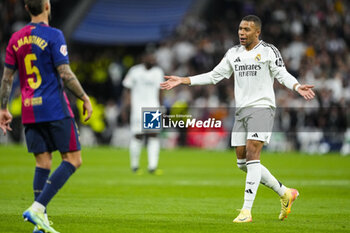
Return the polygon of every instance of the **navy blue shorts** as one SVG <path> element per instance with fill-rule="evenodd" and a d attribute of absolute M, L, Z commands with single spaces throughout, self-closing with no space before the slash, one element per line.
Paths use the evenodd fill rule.
<path fill-rule="evenodd" d="M 48 122 L 44 122 L 29 124 L 25 124 L 25 135 L 28 151 L 36 154 L 46 152 L 52 152 L 58 150 L 62 153 L 74 151 L 78 151 L 81 149 L 80 144 L 79 137 L 79 133 L 74 118 L 65 118 L 65 119 L 54 121 Z"/>

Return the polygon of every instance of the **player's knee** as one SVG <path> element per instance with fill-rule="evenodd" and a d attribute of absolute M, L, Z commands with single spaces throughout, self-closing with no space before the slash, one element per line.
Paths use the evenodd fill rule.
<path fill-rule="evenodd" d="M 246 150 L 246 157 L 248 161 L 251 160 L 256 160 L 260 159 L 260 154 L 263 144 L 263 142 L 259 141 L 252 140 L 248 140 L 249 142 L 247 143 Z"/>
<path fill-rule="evenodd" d="M 36 167 L 40 167 L 41 168 L 50 170 L 51 169 L 51 165 L 52 163 L 50 159 L 50 161 L 46 161 L 40 160 L 42 161 L 36 161 Z"/>
<path fill-rule="evenodd" d="M 44 153 L 40 154 L 35 154 L 36 166 L 44 169 L 51 169 L 52 161 L 52 155 L 49 153 Z"/>
<path fill-rule="evenodd" d="M 252 141 L 249 144 L 248 142 L 246 148 L 247 150 L 247 154 L 248 152 L 252 153 L 255 153 L 260 150 L 261 146 L 261 143 L 263 142 L 257 141 Z"/>
<path fill-rule="evenodd" d="M 62 155 L 63 160 L 64 160 L 70 163 L 77 169 L 82 165 L 82 159 L 80 151 L 75 151 L 77 152 L 69 152 Z"/>
<path fill-rule="evenodd" d="M 74 165 L 77 170 L 82 164 L 82 157 L 80 156 L 77 158 L 76 158 L 73 165 Z"/>
<path fill-rule="evenodd" d="M 66 161 L 73 165 L 75 168 L 76 169 L 78 169 L 82 164 L 82 159 L 76 158 L 73 159 L 71 158 L 67 159 L 64 159 L 64 161 Z"/>

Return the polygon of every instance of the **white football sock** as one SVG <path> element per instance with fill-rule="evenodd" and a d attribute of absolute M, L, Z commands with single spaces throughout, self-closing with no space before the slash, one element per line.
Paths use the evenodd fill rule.
<path fill-rule="evenodd" d="M 261 164 L 261 179 L 260 183 L 273 190 L 280 196 L 283 196 L 286 190 L 286 187 L 282 184 L 270 173 L 268 169 Z M 247 168 L 245 162 L 246 164 L 246 159 L 237 159 L 237 165 L 242 171 L 247 172 Z"/>
<path fill-rule="evenodd" d="M 141 153 L 142 145 L 143 141 L 138 139 L 134 137 L 132 137 L 130 143 L 129 147 L 130 155 L 130 164 L 132 169 L 138 168 L 139 167 L 140 153 Z"/>
<path fill-rule="evenodd" d="M 148 149 L 148 168 L 149 170 L 153 170 L 157 169 L 158 165 L 159 156 L 160 146 L 160 142 L 159 138 L 153 137 L 149 137 L 148 140 L 147 151 Z"/>
<path fill-rule="evenodd" d="M 237 159 L 237 164 L 238 168 L 245 172 L 247 172 L 246 159 Z"/>
<path fill-rule="evenodd" d="M 268 169 L 261 164 L 261 183 L 275 191 L 279 196 L 283 196 L 286 190 L 286 187 L 281 183 L 270 173 Z"/>
<path fill-rule="evenodd" d="M 251 160 L 246 163 L 247 165 L 247 171 L 246 180 L 245 191 L 243 209 L 246 209 L 251 210 L 258 188 L 261 178 L 261 169 L 260 160 Z"/>
<path fill-rule="evenodd" d="M 40 203 L 36 201 L 35 200 L 31 207 L 33 211 L 41 213 L 44 213 L 46 208 L 45 206 Z"/>

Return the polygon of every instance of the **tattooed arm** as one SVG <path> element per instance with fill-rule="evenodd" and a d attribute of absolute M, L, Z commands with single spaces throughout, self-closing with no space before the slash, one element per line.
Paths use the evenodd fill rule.
<path fill-rule="evenodd" d="M 76 97 L 80 99 L 84 102 L 83 107 L 83 114 L 87 113 L 85 120 L 86 121 L 90 118 L 93 110 L 90 102 L 89 98 L 82 87 L 80 83 L 73 72 L 68 64 L 62 64 L 57 67 L 57 70 L 64 83 L 65 87 L 67 87 Z"/>
<path fill-rule="evenodd" d="M 57 67 L 57 70 L 64 83 L 65 87 L 66 87 L 78 98 L 84 101 L 83 98 L 86 94 L 78 80 L 68 64 L 64 64 Z"/>
<path fill-rule="evenodd" d="M 0 127 L 5 135 L 8 129 L 9 130 L 11 131 L 10 124 L 12 120 L 12 116 L 7 109 L 7 106 L 12 87 L 12 86 L 15 70 L 5 67 L 2 79 L 0 91 Z"/>

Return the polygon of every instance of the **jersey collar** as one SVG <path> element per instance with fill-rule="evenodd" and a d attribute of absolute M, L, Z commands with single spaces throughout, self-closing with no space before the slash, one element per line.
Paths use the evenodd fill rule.
<path fill-rule="evenodd" d="M 42 22 L 37 23 L 31 22 L 27 25 L 34 25 L 32 26 L 41 25 L 48 26 L 46 23 Z"/>
<path fill-rule="evenodd" d="M 263 41 L 264 40 L 259 40 L 259 42 L 252 50 L 256 49 Z"/>
<path fill-rule="evenodd" d="M 255 45 L 254 48 L 248 51 L 245 47 L 246 46 L 243 46 L 244 50 L 248 52 L 252 51 L 258 47 L 263 41 L 261 40 L 259 40 L 258 44 Z"/>

